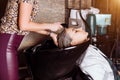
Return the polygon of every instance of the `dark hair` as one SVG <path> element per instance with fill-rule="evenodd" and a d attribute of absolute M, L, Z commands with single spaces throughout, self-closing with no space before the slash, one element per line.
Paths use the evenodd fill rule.
<path fill-rule="evenodd" d="M 59 34 L 58 32 L 57 38 L 58 46 L 59 48 L 63 48 L 71 46 L 70 44 L 72 40 L 69 35 L 66 31 L 66 28 L 64 28 Z"/>

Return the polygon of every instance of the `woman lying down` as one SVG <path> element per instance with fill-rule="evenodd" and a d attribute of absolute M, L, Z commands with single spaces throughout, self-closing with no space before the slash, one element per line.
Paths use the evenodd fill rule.
<path fill-rule="evenodd" d="M 108 59 L 106 55 L 101 52 L 98 48 L 92 45 L 89 45 L 89 46 L 79 59 L 77 60 L 77 64 L 79 64 L 80 69 L 86 74 L 91 76 L 94 79 L 92 80 L 120 80 L 120 79 L 114 79 L 117 77 L 113 75 L 115 74 L 114 73 L 113 70 L 110 65 L 109 61 L 106 59 Z M 50 35 L 54 41 L 54 42 L 57 46 L 61 48 L 66 47 L 72 46 L 80 44 L 89 40 L 87 37 L 88 35 L 88 33 L 83 30 L 81 29 L 83 28 L 63 28 L 65 29 L 61 30 L 61 32 L 57 34 L 53 33 L 50 33 Z M 116 73 L 117 75 L 117 72 Z"/>

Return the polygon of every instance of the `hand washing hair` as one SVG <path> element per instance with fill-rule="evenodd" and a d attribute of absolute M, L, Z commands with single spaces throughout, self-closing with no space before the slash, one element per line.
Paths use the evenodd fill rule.
<path fill-rule="evenodd" d="M 87 39 L 88 33 L 81 28 L 76 28 L 70 27 L 68 28 L 64 28 L 62 29 L 58 32 L 55 33 L 53 32 L 52 31 L 50 35 L 57 47 L 58 46 L 60 48 L 64 48 L 72 46 L 78 45 L 87 41 L 88 41 L 88 37 Z"/>
<path fill-rule="evenodd" d="M 72 40 L 69 35 L 66 31 L 65 27 L 57 36 L 58 47 L 61 48 L 63 48 L 71 46 L 71 42 Z"/>

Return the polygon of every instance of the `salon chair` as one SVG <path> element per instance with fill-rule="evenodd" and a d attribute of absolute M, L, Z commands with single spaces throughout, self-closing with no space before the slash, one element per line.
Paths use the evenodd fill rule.
<path fill-rule="evenodd" d="M 75 78 L 77 71 L 79 71 L 79 67 L 76 65 L 76 61 L 87 48 L 88 47 L 90 43 L 89 41 L 76 46 L 69 47 L 65 48 L 59 48 L 56 46 L 54 44 L 53 40 L 49 39 L 47 40 L 46 40 L 40 44 L 36 45 L 37 46 L 30 47 L 24 51 L 24 52 L 26 56 L 27 61 L 29 70 L 31 71 L 32 79 L 35 80 L 65 80 L 67 78 L 71 78 L 69 77 Z M 78 78 L 80 79 L 71 79 L 74 80 L 84 80 L 86 79 L 82 79 Z"/>

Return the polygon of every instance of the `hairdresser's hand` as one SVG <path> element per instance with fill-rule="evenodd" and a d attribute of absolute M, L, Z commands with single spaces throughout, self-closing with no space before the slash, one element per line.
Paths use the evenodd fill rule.
<path fill-rule="evenodd" d="M 57 38 L 57 34 L 53 33 L 50 33 L 50 36 L 53 40 L 55 45 L 57 46 L 58 45 Z"/>
<path fill-rule="evenodd" d="M 50 30 L 53 32 L 57 32 L 57 31 L 62 29 L 63 27 L 60 22 L 56 22 L 58 23 L 54 23 L 50 25 Z"/>

